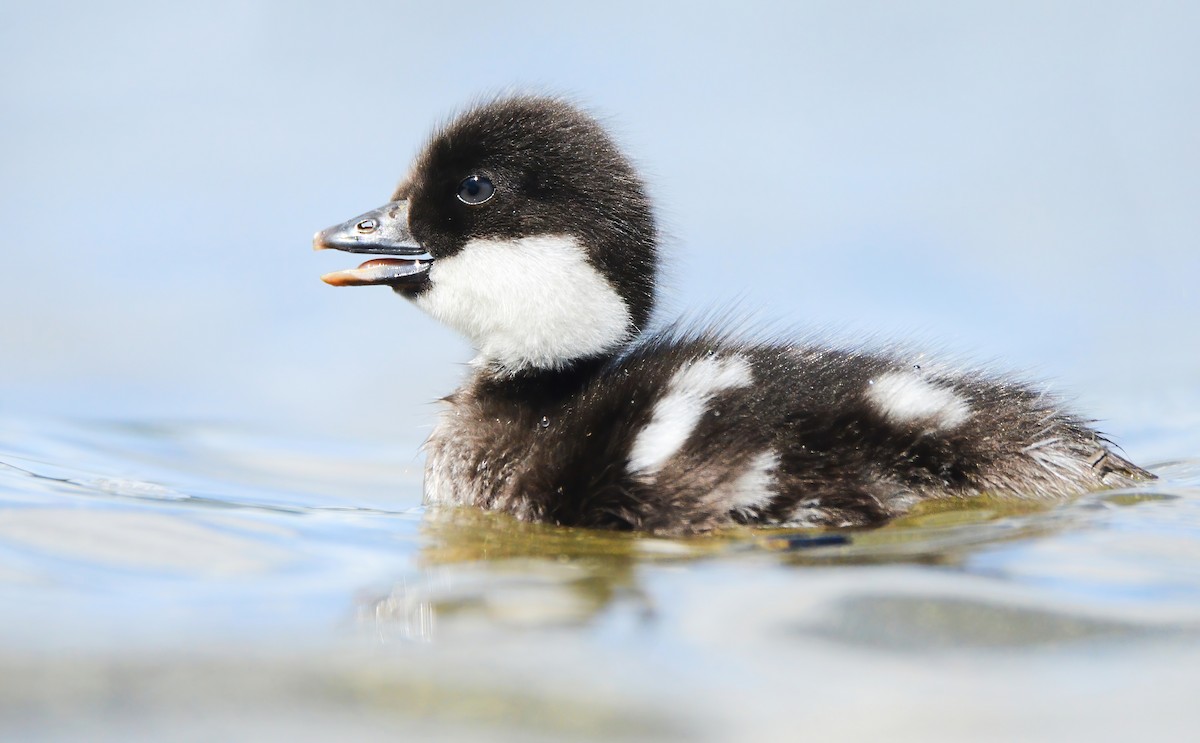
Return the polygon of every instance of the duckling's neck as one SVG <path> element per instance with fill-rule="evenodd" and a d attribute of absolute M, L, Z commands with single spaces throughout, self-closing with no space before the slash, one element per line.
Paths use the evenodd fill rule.
<path fill-rule="evenodd" d="M 474 388 L 477 395 L 520 403 L 527 403 L 534 400 L 559 401 L 579 393 L 583 388 L 600 374 L 601 370 L 615 358 L 617 354 L 606 354 L 572 360 L 558 367 L 552 368 L 527 367 L 515 371 L 494 366 L 481 368 L 476 372 Z"/>

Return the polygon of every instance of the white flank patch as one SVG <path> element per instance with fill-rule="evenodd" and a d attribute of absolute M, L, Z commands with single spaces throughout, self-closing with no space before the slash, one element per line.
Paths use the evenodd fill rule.
<path fill-rule="evenodd" d="M 785 527 L 806 528 L 814 528 L 828 525 L 828 510 L 815 505 L 807 505 L 803 501 L 792 513 L 786 521 L 777 525 Z M 841 524 L 845 526 L 849 524 Z"/>
<path fill-rule="evenodd" d="M 908 372 L 893 372 L 884 375 L 872 383 L 867 392 L 868 397 L 886 418 L 896 423 L 909 423 L 915 421 L 927 421 L 940 429 L 950 429 L 959 425 L 969 417 L 970 409 L 966 401 L 953 391 L 936 386 Z"/>
<path fill-rule="evenodd" d="M 850 521 L 844 520 L 832 524 L 828 509 L 821 507 L 817 499 L 807 499 L 799 502 L 786 521 L 776 525 L 782 527 L 805 528 L 828 527 L 847 527 L 852 526 Z"/>
<path fill-rule="evenodd" d="M 656 403 L 649 422 L 638 434 L 632 446 L 629 461 L 629 472 L 645 475 L 653 475 L 682 447 L 699 421 L 712 397 L 723 390 L 750 385 L 752 380 L 749 364 L 741 356 L 699 358 L 677 371 L 668 384 L 665 395 Z"/>
<path fill-rule="evenodd" d="M 555 368 L 574 358 L 599 354 L 616 348 L 631 336 L 631 317 L 624 301 L 610 284 L 587 259 L 586 253 L 574 237 L 549 235 L 510 240 L 473 240 L 455 255 L 435 260 L 428 276 L 432 286 L 415 298 L 418 306 L 437 319 L 464 334 L 481 353 L 481 359 L 511 370 L 530 367 Z"/>
<path fill-rule="evenodd" d="M 721 496 L 727 499 L 730 511 L 747 511 L 759 508 L 768 504 L 774 496 L 773 486 L 775 481 L 775 473 L 779 465 L 779 457 L 775 452 L 768 450 L 755 456 L 748 462 L 746 470 L 731 483 L 728 490 L 722 490 Z"/>

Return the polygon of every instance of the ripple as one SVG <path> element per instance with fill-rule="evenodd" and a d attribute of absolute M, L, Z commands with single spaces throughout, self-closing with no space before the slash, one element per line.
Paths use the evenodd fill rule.
<path fill-rule="evenodd" d="M 727 739 L 751 733 L 777 739 L 791 735 L 796 707 L 814 729 L 884 733 L 856 712 L 865 697 L 893 716 L 950 705 L 987 719 L 983 695 L 1002 690 L 1048 719 L 1079 712 L 1067 691 L 1105 674 L 1150 673 L 1183 688 L 1200 615 L 1200 459 L 1163 462 L 1156 482 L 1052 504 L 982 499 L 953 504 L 927 504 L 884 528 L 865 530 L 733 530 L 701 538 L 673 539 L 526 524 L 500 514 L 420 507 L 420 473 L 407 445 L 324 440 L 210 424 L 82 423 L 0 419 L 0 663 L 40 682 L 24 691 L 23 710 L 83 710 L 80 725 L 119 724 L 100 702 L 111 695 L 165 725 L 180 721 L 184 696 L 223 705 L 227 687 L 240 689 L 264 711 L 303 699 L 326 726 L 353 707 L 380 730 L 396 723 L 435 737 L 461 736 L 458 715 L 511 737 L 605 737 L 598 730 L 623 730 L 630 737 Z M 1171 721 L 1171 709 L 1150 685 L 1122 692 Z M 68 665 L 81 677 L 116 680 L 83 692 L 64 680 Z M 959 664 L 954 687 L 930 660 Z M 194 679 L 150 699 L 167 677 Z M 380 683 L 358 684 L 350 657 Z M 206 667 L 196 656 L 228 659 Z"/>

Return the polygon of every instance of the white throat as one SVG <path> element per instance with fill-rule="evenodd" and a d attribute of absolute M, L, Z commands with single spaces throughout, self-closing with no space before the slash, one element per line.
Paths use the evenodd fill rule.
<path fill-rule="evenodd" d="M 429 274 L 430 287 L 416 297 L 415 302 L 431 316 L 464 334 L 480 352 L 480 360 L 513 371 L 525 368 L 558 368 L 570 360 L 610 352 L 632 337 L 630 310 L 612 285 L 597 271 L 576 239 L 566 235 L 545 235 L 511 240 L 471 240 L 455 255 L 435 260 Z"/>

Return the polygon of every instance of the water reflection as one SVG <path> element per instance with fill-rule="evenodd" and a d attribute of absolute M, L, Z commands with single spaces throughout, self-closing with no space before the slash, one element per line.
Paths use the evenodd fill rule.
<path fill-rule="evenodd" d="M 422 511 L 418 477 L 393 454 L 207 427 L 0 424 L 0 519 L 0 661 L 43 725 L 70 709 L 83 730 L 116 708 L 136 711 L 121 720 L 159 719 L 168 728 L 198 702 L 238 713 L 292 709 L 300 699 L 324 738 L 335 737 L 345 717 L 425 736 L 462 739 L 462 720 L 508 737 L 611 739 L 621 729 L 631 738 L 790 739 L 799 713 L 810 730 L 843 738 L 887 733 L 882 721 L 915 714 L 941 725 L 950 706 L 967 721 L 1021 719 L 1028 713 L 1074 724 L 1099 712 L 1064 693 L 1103 678 L 1150 674 L 1160 682 L 1122 689 L 1121 698 L 1158 714 L 1165 738 L 1194 688 L 1200 595 L 1200 460 L 1161 464 L 1157 483 L 1047 505 L 990 500 L 927 505 L 906 518 L 876 530 L 733 531 L 685 541 L 534 525 L 471 510 Z M 988 717 L 996 695 L 1012 700 L 1012 715 Z M 193 680 L 152 699 L 163 677 Z M 880 717 L 847 715 L 870 697 Z M 83 690 L 65 682 L 80 678 L 100 680 Z M 224 657 L 207 668 L 194 652 Z"/>
<path fill-rule="evenodd" d="M 1031 538 L 1070 526 L 1070 514 L 1047 515 L 1053 508 L 1045 503 L 1015 503 L 982 498 L 955 504 L 929 504 L 900 521 L 878 529 L 814 530 L 756 530 L 741 528 L 693 539 L 660 539 L 651 536 L 524 523 L 505 515 L 465 509 L 430 509 L 421 524 L 416 569 L 384 594 L 366 598 L 358 611 L 359 622 L 374 628 L 380 638 L 431 641 L 448 625 L 460 632 L 487 626 L 516 629 L 582 626 L 613 610 L 649 623 L 656 617 L 654 602 L 639 580 L 648 569 L 702 563 L 709 560 L 763 561 L 782 566 L 808 567 L 892 564 L 961 565 L 965 556 L 982 545 Z"/>
<path fill-rule="evenodd" d="M 664 621 L 652 586 L 664 577 L 741 565 L 757 570 L 783 569 L 802 570 L 789 580 L 808 587 L 809 595 L 795 603 L 765 593 L 743 601 L 755 609 L 727 620 L 764 637 L 800 631 L 814 637 L 893 649 L 1025 645 L 1163 633 L 1162 623 L 1081 610 L 1078 605 L 1029 602 L 1026 586 L 1074 580 L 1073 591 L 1087 590 L 1090 564 L 1104 564 L 1114 547 L 1103 540 L 1089 551 L 1087 544 L 1119 510 L 1171 503 L 1182 496 L 1168 491 L 1173 473 L 1168 466 L 1167 479 L 1141 488 L 1095 493 L 1065 504 L 980 498 L 965 502 L 926 504 L 892 525 L 870 530 L 739 530 L 688 540 L 527 524 L 503 515 L 464 509 L 430 510 L 421 523 L 414 568 L 384 592 L 367 595 L 358 603 L 357 620 L 381 639 L 429 642 L 446 633 L 456 635 L 603 626 L 620 616 L 626 627 Z M 859 579 L 878 574 L 844 572 L 854 567 L 909 565 L 975 579 L 942 596 L 925 587 L 911 570 L 895 574 L 898 593 Z M 1135 579 L 1161 599 L 1171 557 L 1164 553 L 1164 563 Z M 842 569 L 844 584 L 812 591 L 819 568 Z M 1110 566 L 1101 579 L 1104 590 L 1118 591 L 1125 578 Z M 1076 551 L 1043 560 L 1037 554 L 1066 542 Z M 1168 551 L 1180 556 L 1199 549 L 1180 544 Z M 781 614 L 761 611 L 767 603 L 784 608 Z M 991 586 L 977 583 L 979 577 L 1001 581 Z M 1200 580 L 1191 588 L 1200 599 Z M 705 609 L 720 617 L 721 608 Z"/>
<path fill-rule="evenodd" d="M 796 631 L 859 647 L 918 654 L 975 649 L 999 650 L 1080 643 L 1124 642 L 1176 636 L 1195 637 L 1198 627 L 1158 626 L 1106 617 L 1071 613 L 1049 607 L 1006 604 L 993 600 L 949 596 L 935 597 L 897 594 L 853 597 L 837 603 L 829 615 L 807 626 L 798 626 Z"/>
<path fill-rule="evenodd" d="M 461 631 L 473 624 L 518 629 L 581 626 L 616 603 L 645 620 L 653 615 L 652 603 L 636 583 L 637 562 L 653 552 L 659 540 L 618 533 L 561 528 L 521 522 L 503 514 L 484 513 L 468 509 L 430 509 L 421 525 L 421 548 L 414 577 L 398 582 L 386 596 L 369 599 L 359 612 L 359 620 L 375 626 L 381 637 L 431 641 L 440 625 L 452 623 Z M 693 553 L 686 545 L 666 542 L 666 552 L 676 558 Z"/>

